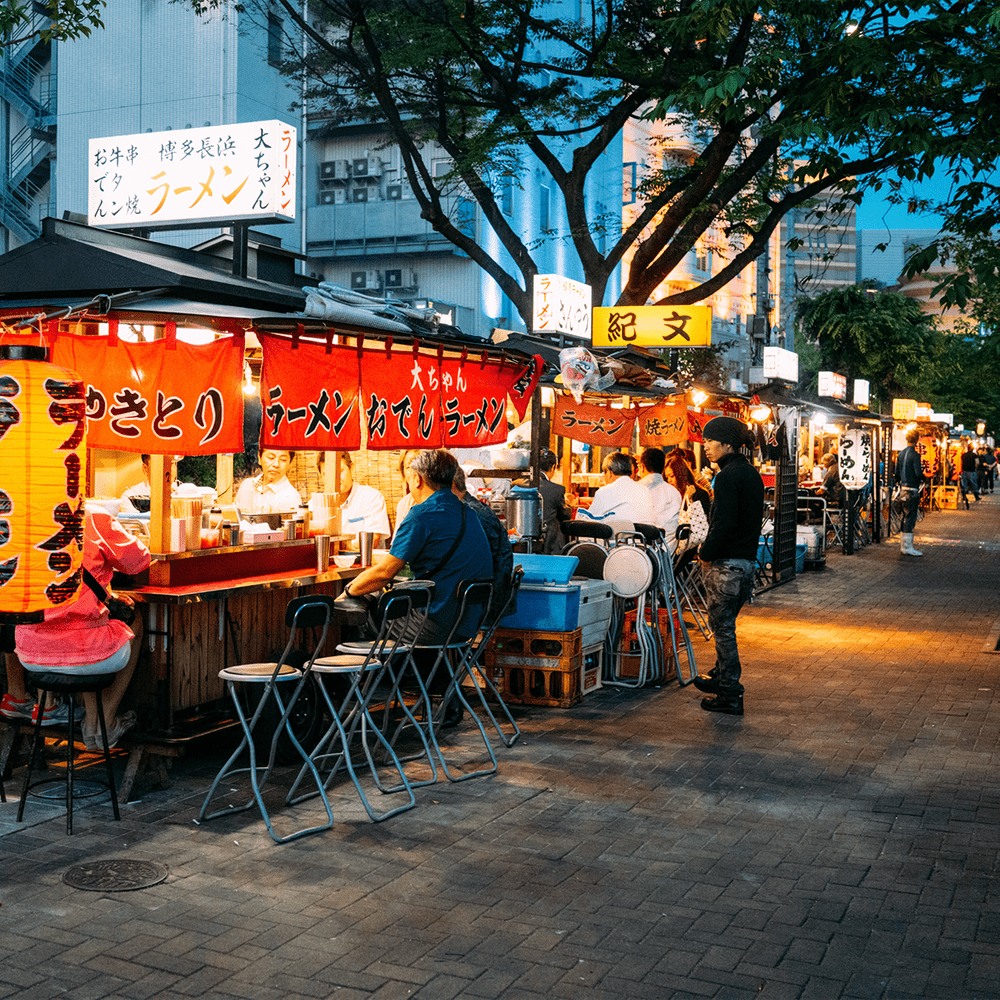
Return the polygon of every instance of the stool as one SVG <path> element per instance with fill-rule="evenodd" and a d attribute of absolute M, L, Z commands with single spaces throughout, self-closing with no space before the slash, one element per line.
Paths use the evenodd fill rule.
<path fill-rule="evenodd" d="M 45 705 L 45 693 L 50 692 L 68 696 L 89 693 L 97 695 L 98 718 L 107 774 L 107 785 L 113 807 L 114 819 L 120 821 L 120 815 L 107 736 L 106 725 L 100 693 L 112 684 L 116 676 L 114 672 L 95 674 L 75 674 L 52 672 L 26 672 L 27 683 L 39 690 L 39 706 Z M 31 782 L 31 777 L 42 731 L 42 713 L 40 709 L 34 725 L 31 748 L 23 785 L 16 820 L 21 823 L 28 793 L 31 788 L 62 781 L 66 782 L 67 834 L 72 835 L 74 787 L 74 749 L 76 723 L 72 706 L 69 712 L 69 737 L 67 745 L 67 774 L 65 778 L 47 778 Z M 93 792 L 81 793 L 75 797 L 89 797 L 102 793 L 102 788 Z"/>

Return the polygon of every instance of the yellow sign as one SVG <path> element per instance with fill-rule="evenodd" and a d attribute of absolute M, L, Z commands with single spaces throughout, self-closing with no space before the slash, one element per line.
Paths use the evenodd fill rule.
<path fill-rule="evenodd" d="M 893 399 L 893 419 L 897 421 L 911 421 L 916 419 L 917 401 L 912 399 Z"/>
<path fill-rule="evenodd" d="M 593 309 L 592 342 L 594 346 L 619 347 L 631 345 L 663 348 L 704 347 L 711 346 L 712 307 L 704 305 L 690 306 L 616 306 L 608 308 L 600 307 Z"/>

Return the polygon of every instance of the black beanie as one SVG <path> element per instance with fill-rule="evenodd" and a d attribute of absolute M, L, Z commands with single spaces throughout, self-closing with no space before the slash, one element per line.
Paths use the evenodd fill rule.
<path fill-rule="evenodd" d="M 750 443 L 751 438 L 748 426 L 733 417 L 719 416 L 708 421 L 704 426 L 702 432 L 703 440 L 708 439 L 737 448 Z"/>

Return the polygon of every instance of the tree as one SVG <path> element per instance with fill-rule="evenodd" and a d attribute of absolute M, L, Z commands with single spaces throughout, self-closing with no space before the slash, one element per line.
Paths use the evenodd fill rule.
<path fill-rule="evenodd" d="M 528 152 L 566 208 L 569 238 L 599 303 L 611 276 L 629 252 L 635 251 L 620 304 L 692 304 L 722 288 L 765 251 L 784 214 L 826 190 L 855 202 L 864 188 L 925 178 L 943 156 L 953 171 L 984 169 L 995 157 L 996 29 L 989 0 L 934 0 L 921 4 L 800 0 L 679 0 L 668 5 L 636 0 L 591 0 L 578 20 L 568 16 L 569 4 L 551 0 L 311 0 L 306 20 L 297 0 L 246 0 L 241 9 L 262 20 L 280 11 L 300 52 L 285 68 L 304 75 L 312 115 L 321 108 L 331 123 L 371 123 L 385 129 L 400 149 L 407 178 L 426 221 L 490 273 L 528 323 L 536 259 L 502 209 L 501 186 L 521 181 Z M 625 227 L 618 210 L 594 218 L 586 196 L 592 173 L 630 120 L 644 117 L 684 130 L 692 154 L 650 170 L 638 185 L 639 210 Z M 507 271 L 448 210 L 447 195 L 459 186 L 476 200 L 514 265 Z M 661 295 L 665 280 L 707 239 L 724 260 L 723 268 L 693 287 Z M 420 149 L 428 139 L 438 143 L 454 163 L 451 172 L 435 178 Z M 223 0 L 185 0 L 201 12 L 222 5 Z"/>
<path fill-rule="evenodd" d="M 102 14 L 106 5 L 106 0 L 47 0 L 43 3 L 23 3 L 16 0 L 8 0 L 0 4 L 0 48 L 21 43 L 36 35 L 45 41 L 69 40 L 89 36 L 95 28 L 103 28 Z"/>
<path fill-rule="evenodd" d="M 849 386 L 858 378 L 870 381 L 873 409 L 881 408 L 888 412 L 894 397 L 924 399 L 933 378 L 935 360 L 939 354 L 942 335 L 936 330 L 936 321 L 923 312 L 919 303 L 897 292 L 877 292 L 860 285 L 824 292 L 812 299 L 800 300 L 796 321 L 797 336 L 817 346 L 821 368 L 847 376 Z"/>

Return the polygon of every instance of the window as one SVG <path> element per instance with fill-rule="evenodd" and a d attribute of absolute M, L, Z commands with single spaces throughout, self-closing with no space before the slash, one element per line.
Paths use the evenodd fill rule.
<path fill-rule="evenodd" d="M 623 164 L 622 187 L 622 204 L 633 204 L 636 200 L 636 190 L 637 164 L 633 162 Z"/>
<path fill-rule="evenodd" d="M 272 66 L 279 66 L 283 58 L 283 19 L 274 13 L 267 13 L 267 63 Z"/>

